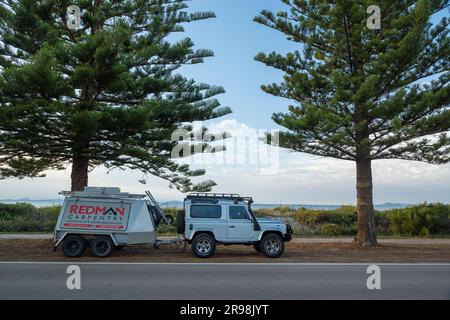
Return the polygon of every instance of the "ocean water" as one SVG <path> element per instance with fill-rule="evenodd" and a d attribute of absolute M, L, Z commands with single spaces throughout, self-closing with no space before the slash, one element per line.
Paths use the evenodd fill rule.
<path fill-rule="evenodd" d="M 263 209 L 261 208 L 272 209 L 278 207 L 289 207 L 293 209 L 306 208 L 314 210 L 333 210 L 338 208 L 343 205 L 319 205 L 297 204 L 264 204 L 254 203 L 251 208 L 258 209 Z M 63 199 L 49 199 L 43 200 L 21 199 L 11 199 L 1 200 L 0 198 L 0 203 L 12 204 L 19 203 L 30 203 L 36 207 L 57 206 L 61 206 L 63 203 Z M 404 208 L 410 206 L 410 204 L 392 203 L 386 203 L 382 204 L 375 205 L 375 209 L 382 211 L 391 209 L 396 208 Z M 170 201 L 168 202 L 158 202 L 162 208 L 170 208 L 183 209 L 183 201 Z"/>

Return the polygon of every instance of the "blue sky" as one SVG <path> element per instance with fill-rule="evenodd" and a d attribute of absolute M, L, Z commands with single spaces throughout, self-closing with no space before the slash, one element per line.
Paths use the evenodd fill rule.
<path fill-rule="evenodd" d="M 186 33 L 178 35 L 191 37 L 198 48 L 213 49 L 215 57 L 207 59 L 204 64 L 183 67 L 181 71 L 184 75 L 197 81 L 223 86 L 227 93 L 219 96 L 221 104 L 233 108 L 233 114 L 207 123 L 214 130 L 226 130 L 237 136 L 255 129 L 272 129 L 277 127 L 270 118 L 273 113 L 286 111 L 290 101 L 268 95 L 261 91 L 260 85 L 282 81 L 282 73 L 253 60 L 257 53 L 276 51 L 282 53 L 301 49 L 299 45 L 288 41 L 279 33 L 252 21 L 263 8 L 275 11 L 285 10 L 285 6 L 280 0 L 194 0 L 189 3 L 192 11 L 214 11 L 218 18 L 186 24 Z M 262 203 L 345 204 L 355 204 L 355 163 L 284 151 L 279 154 L 279 170 L 263 174 L 260 167 L 249 164 L 237 165 L 206 164 L 193 166 L 207 169 L 207 179 L 212 179 L 220 185 L 213 191 L 240 193 L 246 196 L 253 196 L 256 202 Z M 426 201 L 450 203 L 450 164 L 438 166 L 415 162 L 394 161 L 376 161 L 373 166 L 374 184 L 374 199 L 376 203 L 391 202 L 418 203 Z M 23 198 L 47 199 L 57 197 L 59 191 L 70 189 L 70 169 L 59 172 L 48 172 L 45 179 L 8 179 L 0 182 L 0 198 Z M 159 201 L 183 199 L 183 194 L 168 188 L 167 181 L 147 176 L 147 185 L 138 184 L 143 174 L 131 171 L 115 171 L 108 173 L 101 167 L 90 173 L 90 186 L 119 186 L 126 191 L 139 193 L 149 188 Z M 449 13 L 444 11 L 440 16 Z"/>
<path fill-rule="evenodd" d="M 207 60 L 204 64 L 191 66 L 182 69 L 183 74 L 196 80 L 223 86 L 228 93 L 220 97 L 221 104 L 229 106 L 233 109 L 233 114 L 227 117 L 236 119 L 253 127 L 270 129 L 277 127 L 270 118 L 273 112 L 286 111 L 288 101 L 265 94 L 259 87 L 263 84 L 278 82 L 282 79 L 282 74 L 277 70 L 267 67 L 261 63 L 254 61 L 255 55 L 260 52 L 271 52 L 275 50 L 282 53 L 300 49 L 299 45 L 286 40 L 281 34 L 264 26 L 253 22 L 253 18 L 263 9 L 278 11 L 285 9 L 285 5 L 277 0 L 193 0 L 190 4 L 191 11 L 205 11 L 210 10 L 216 12 L 217 18 L 193 23 L 186 25 L 186 34 L 192 38 L 198 48 L 205 48 L 212 49 L 215 53 L 215 57 Z"/>

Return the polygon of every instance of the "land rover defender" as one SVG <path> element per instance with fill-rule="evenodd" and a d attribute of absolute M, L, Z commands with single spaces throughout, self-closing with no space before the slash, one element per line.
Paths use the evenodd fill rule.
<path fill-rule="evenodd" d="M 262 218 L 256 218 L 252 211 L 251 205 L 254 199 L 247 197 L 242 197 L 237 194 L 199 193 L 191 193 L 184 199 L 184 210 L 178 212 L 177 223 L 177 232 L 183 235 L 186 241 L 190 243 L 194 255 L 200 258 L 207 258 L 212 256 L 216 249 L 216 244 L 231 245 L 239 244 L 244 245 L 252 245 L 259 252 L 270 258 L 280 257 L 284 251 L 284 243 L 292 239 L 292 227 L 278 219 Z"/>

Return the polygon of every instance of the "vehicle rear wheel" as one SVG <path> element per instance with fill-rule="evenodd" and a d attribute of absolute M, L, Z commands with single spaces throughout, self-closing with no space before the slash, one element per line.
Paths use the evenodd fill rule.
<path fill-rule="evenodd" d="M 87 243 L 85 239 L 78 235 L 70 235 L 64 240 L 63 245 L 63 252 L 65 256 L 70 258 L 79 257 L 83 255 L 87 247 Z"/>
<path fill-rule="evenodd" d="M 111 255 L 114 249 L 114 245 L 110 237 L 106 236 L 99 236 L 94 238 L 91 242 L 91 249 L 94 255 L 94 256 L 98 257 L 103 258 L 107 257 Z"/>
<path fill-rule="evenodd" d="M 264 236 L 262 240 L 261 241 L 260 248 L 266 257 L 272 258 L 276 258 L 279 257 L 283 254 L 284 250 L 284 242 L 280 235 L 274 234 L 269 234 L 265 236 Z"/>
<path fill-rule="evenodd" d="M 196 235 L 193 240 L 192 243 L 192 249 L 193 253 L 196 257 L 203 258 L 208 258 L 210 257 L 214 254 L 216 246 L 215 240 L 210 234 L 202 233 L 203 234 Z"/>
<path fill-rule="evenodd" d="M 258 252 L 261 252 L 260 242 L 257 242 L 253 243 L 253 245 L 254 249 Z"/>

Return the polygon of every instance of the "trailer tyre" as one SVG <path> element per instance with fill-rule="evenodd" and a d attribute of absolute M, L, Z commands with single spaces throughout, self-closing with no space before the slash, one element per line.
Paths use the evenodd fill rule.
<path fill-rule="evenodd" d="M 180 210 L 177 214 L 177 224 L 176 229 L 177 227 L 177 233 L 179 234 L 183 234 L 185 231 L 185 218 L 184 211 Z"/>
<path fill-rule="evenodd" d="M 95 237 L 91 242 L 91 248 L 92 252 L 96 257 L 103 258 L 107 257 L 111 255 L 114 249 L 114 245 L 110 237 L 106 236 L 98 236 L 100 237 Z"/>
<path fill-rule="evenodd" d="M 275 258 L 279 257 L 283 254 L 284 250 L 284 241 L 281 236 L 271 233 L 273 234 L 268 234 L 261 239 L 260 248 L 262 252 L 263 252 L 265 256 L 271 258 Z"/>
<path fill-rule="evenodd" d="M 63 252 L 66 257 L 72 258 L 79 257 L 83 255 L 87 247 L 87 243 L 85 239 L 78 235 L 70 235 L 64 240 L 63 245 Z"/>
<path fill-rule="evenodd" d="M 215 239 L 211 235 L 206 233 L 202 233 L 195 236 L 192 242 L 192 250 L 194 255 L 199 258 L 208 258 L 212 256 L 214 254 L 216 247 Z"/>

